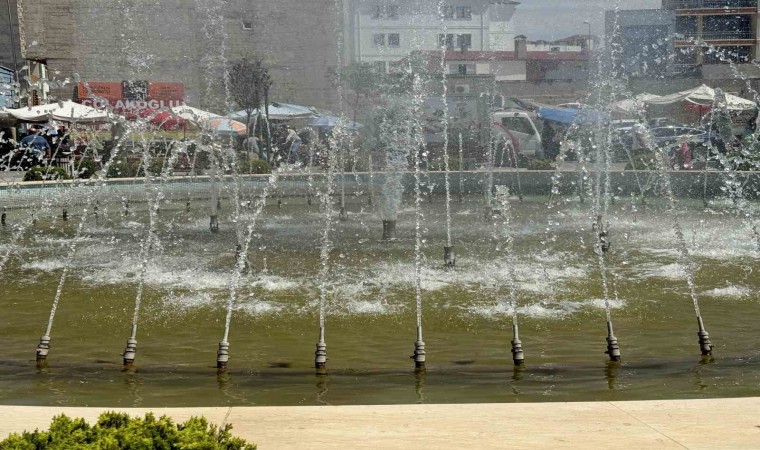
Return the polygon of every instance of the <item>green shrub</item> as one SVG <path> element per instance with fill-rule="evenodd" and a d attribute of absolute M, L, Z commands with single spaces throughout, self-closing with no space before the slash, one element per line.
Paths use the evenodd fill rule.
<path fill-rule="evenodd" d="M 240 169 L 240 173 L 247 174 L 267 174 L 271 173 L 271 167 L 269 163 L 265 161 L 256 159 L 251 159 L 253 160 L 241 161 L 239 164 Z"/>
<path fill-rule="evenodd" d="M 56 180 L 65 180 L 70 178 L 66 170 L 60 167 L 34 167 L 26 172 L 23 178 L 23 181 L 33 181 Z"/>
<path fill-rule="evenodd" d="M 74 167 L 78 169 L 78 178 L 83 179 L 88 179 L 92 177 L 97 169 L 96 170 L 96 165 L 92 158 L 83 158 L 74 162 Z"/>
<path fill-rule="evenodd" d="M 140 162 L 131 162 L 123 160 L 118 160 L 112 162 L 108 169 L 107 178 L 125 178 L 134 177 L 138 175 L 138 170 L 140 167 Z"/>
<path fill-rule="evenodd" d="M 430 159 L 429 164 L 429 170 L 434 171 L 444 171 L 446 166 L 445 161 L 443 155 L 439 155 Z M 449 152 L 448 165 L 450 171 L 459 171 L 459 156 L 453 152 Z"/>
<path fill-rule="evenodd" d="M 0 450 L 27 450 L 46 449 L 53 450 L 76 449 L 100 449 L 104 450 L 131 449 L 164 449 L 253 450 L 257 447 L 231 435 L 231 425 L 226 425 L 223 429 L 211 424 L 203 417 L 194 417 L 183 423 L 176 424 L 166 416 L 157 419 L 149 412 L 144 418 L 133 418 L 124 413 L 109 412 L 101 414 L 95 426 L 91 426 L 82 419 L 71 419 L 64 415 L 54 417 L 49 430 L 43 431 L 26 432 L 11 435 L 0 443 Z"/>
<path fill-rule="evenodd" d="M 524 166 L 529 170 L 554 170 L 554 161 L 550 159 L 532 158 L 526 158 Z M 523 164 L 520 165 L 523 166 Z"/>

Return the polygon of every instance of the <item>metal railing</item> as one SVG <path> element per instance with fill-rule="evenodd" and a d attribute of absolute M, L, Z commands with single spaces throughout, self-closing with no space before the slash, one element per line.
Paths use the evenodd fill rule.
<path fill-rule="evenodd" d="M 758 0 L 669 0 L 665 2 L 665 9 L 692 9 L 715 8 L 735 8 L 758 7 Z"/>
<path fill-rule="evenodd" d="M 708 31 L 700 33 L 698 32 L 683 32 L 677 33 L 677 40 L 685 40 L 692 39 L 708 41 L 713 40 L 755 40 L 754 33 L 750 30 L 743 30 L 741 31 L 718 31 L 712 32 Z"/>

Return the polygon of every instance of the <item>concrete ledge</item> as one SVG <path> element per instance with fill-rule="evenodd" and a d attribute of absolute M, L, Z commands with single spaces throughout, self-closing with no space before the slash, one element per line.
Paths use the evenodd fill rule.
<path fill-rule="evenodd" d="M 261 450 L 290 448 L 351 449 L 431 449 L 465 447 L 482 449 L 525 448 L 587 448 L 623 449 L 638 448 L 743 449 L 760 448 L 760 398 L 727 399 L 558 403 L 356 406 L 292 407 L 172 408 L 117 408 L 137 416 L 149 411 L 181 421 L 195 415 L 203 415 L 216 424 L 233 423 L 235 434 L 257 444 Z M 46 427 L 54 415 L 64 413 L 73 417 L 82 417 L 91 422 L 106 408 L 0 406 L 0 440 L 13 432 Z"/>

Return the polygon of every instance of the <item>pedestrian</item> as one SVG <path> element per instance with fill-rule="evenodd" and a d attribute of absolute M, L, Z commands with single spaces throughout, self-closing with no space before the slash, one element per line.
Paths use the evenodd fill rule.
<path fill-rule="evenodd" d="M 31 167 L 40 164 L 49 150 L 50 150 L 50 146 L 47 140 L 39 134 L 40 130 L 35 127 L 31 127 L 29 130 L 29 134 L 20 141 L 20 150 L 22 151 L 22 155 L 20 163 L 22 169 Z"/>
<path fill-rule="evenodd" d="M 286 138 L 286 145 L 290 143 L 289 157 L 288 162 L 294 164 L 298 162 L 298 151 L 301 144 L 302 140 L 296 131 L 292 128 L 287 128 L 288 134 Z"/>
<path fill-rule="evenodd" d="M 683 169 L 687 170 L 691 169 L 692 155 L 688 142 L 683 142 L 680 147 L 678 151 L 678 161 L 679 169 Z"/>

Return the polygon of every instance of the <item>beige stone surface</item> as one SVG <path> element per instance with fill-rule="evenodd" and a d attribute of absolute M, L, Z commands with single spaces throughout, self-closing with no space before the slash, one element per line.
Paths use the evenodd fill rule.
<path fill-rule="evenodd" d="M 292 407 L 178 408 L 162 409 L 119 409 L 139 416 L 150 410 L 159 415 L 166 414 L 180 421 L 195 415 L 203 415 L 216 424 L 233 423 L 235 434 L 258 444 L 261 450 L 305 448 L 336 449 L 436 449 L 454 446 L 476 449 L 532 448 L 629 449 L 633 448 L 660 449 L 679 448 L 702 449 L 760 449 L 760 398 L 737 399 L 575 403 L 417 405 Z M 12 432 L 45 427 L 54 415 L 62 413 L 91 420 L 108 408 L 76 408 L 0 406 L 0 440 Z"/>

